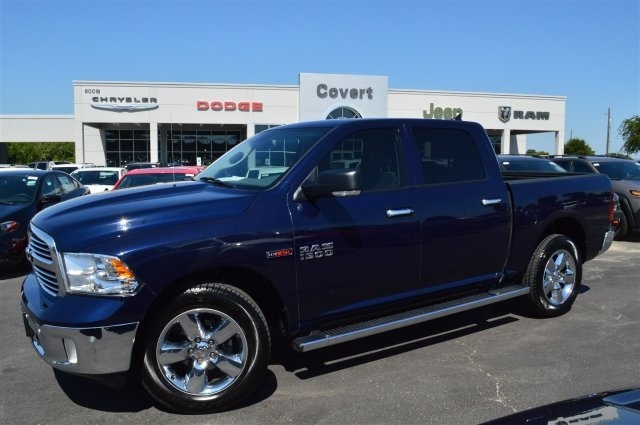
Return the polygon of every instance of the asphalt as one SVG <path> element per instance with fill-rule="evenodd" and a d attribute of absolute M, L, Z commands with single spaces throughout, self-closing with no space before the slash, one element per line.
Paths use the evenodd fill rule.
<path fill-rule="evenodd" d="M 302 355 L 291 355 L 285 364 L 272 364 L 257 395 L 240 407 L 228 412 L 206 415 L 176 415 L 157 408 L 143 391 L 135 387 L 119 390 L 102 386 L 91 381 L 55 372 L 40 360 L 25 335 L 19 309 L 20 275 L 0 274 L 0 424 L 286 424 L 475 424 L 550 402 L 604 390 L 640 386 L 640 274 L 640 234 L 635 234 L 629 242 L 616 242 L 608 252 L 584 266 L 583 289 L 572 310 L 564 316 L 551 319 L 537 319 L 526 314 L 517 300 Z"/>

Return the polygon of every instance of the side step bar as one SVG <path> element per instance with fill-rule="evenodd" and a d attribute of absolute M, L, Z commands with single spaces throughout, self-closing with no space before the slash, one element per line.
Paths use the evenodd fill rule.
<path fill-rule="evenodd" d="M 465 297 L 396 314 L 346 326 L 318 332 L 302 337 L 297 338 L 292 341 L 293 348 L 299 352 L 305 352 L 396 329 L 446 316 L 528 294 L 531 289 L 521 285 L 511 285 L 486 292 Z"/>

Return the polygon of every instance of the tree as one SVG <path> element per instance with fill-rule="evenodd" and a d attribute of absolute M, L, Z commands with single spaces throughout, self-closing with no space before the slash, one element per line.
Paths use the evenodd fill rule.
<path fill-rule="evenodd" d="M 526 151 L 526 155 L 533 156 L 548 156 L 549 154 L 548 152 L 544 151 L 537 151 L 534 149 L 529 149 Z"/>
<path fill-rule="evenodd" d="M 71 142 L 13 142 L 7 144 L 7 159 L 9 163 L 18 164 L 26 164 L 38 161 L 46 161 L 50 160 L 75 162 L 75 143 Z"/>
<path fill-rule="evenodd" d="M 565 144 L 564 149 L 564 154 L 575 155 L 594 155 L 595 151 L 582 139 L 572 138 Z"/>
<path fill-rule="evenodd" d="M 619 135 L 624 139 L 623 150 L 630 155 L 635 153 L 640 152 L 640 116 L 636 115 L 623 121 L 619 127 Z"/>

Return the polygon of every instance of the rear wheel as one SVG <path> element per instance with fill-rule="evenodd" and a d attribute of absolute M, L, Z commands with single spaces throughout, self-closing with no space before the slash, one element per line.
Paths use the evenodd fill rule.
<path fill-rule="evenodd" d="M 525 276 L 525 284 L 530 287 L 529 301 L 534 312 L 543 317 L 559 316 L 569 311 L 578 294 L 581 281 L 582 267 L 576 246 L 571 239 L 563 235 L 555 234 L 547 237 L 538 245 L 529 263 Z"/>
<path fill-rule="evenodd" d="M 257 389 L 267 368 L 270 354 L 270 341 L 266 320 L 257 305 L 247 294 L 234 287 L 216 283 L 208 283 L 195 286 L 182 293 L 154 318 L 147 333 L 142 378 L 144 386 L 152 397 L 171 410 L 186 413 L 202 413 L 226 410 L 241 402 Z"/>

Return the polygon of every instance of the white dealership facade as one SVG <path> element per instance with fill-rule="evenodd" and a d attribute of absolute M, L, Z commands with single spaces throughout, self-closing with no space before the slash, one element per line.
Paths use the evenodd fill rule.
<path fill-rule="evenodd" d="M 76 161 L 112 165 L 143 161 L 170 163 L 208 164 L 237 143 L 269 127 L 302 121 L 342 118 L 371 118 L 375 117 L 441 119 L 452 119 L 461 114 L 464 120 L 475 121 L 483 124 L 498 153 L 524 153 L 526 149 L 526 135 L 537 133 L 552 133 L 555 138 L 555 153 L 563 154 L 566 97 L 556 96 L 435 91 L 429 90 L 389 89 L 387 76 L 323 74 L 301 73 L 298 85 L 219 84 L 84 81 L 74 81 L 74 114 L 70 116 L 0 115 L 0 142 L 75 141 Z"/>

